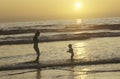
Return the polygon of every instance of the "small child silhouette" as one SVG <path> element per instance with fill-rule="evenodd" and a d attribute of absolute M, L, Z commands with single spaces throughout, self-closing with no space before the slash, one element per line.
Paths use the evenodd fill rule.
<path fill-rule="evenodd" d="M 69 44 L 68 46 L 69 50 L 67 52 L 71 53 L 71 60 L 73 60 L 74 52 L 73 51 L 72 44 Z"/>

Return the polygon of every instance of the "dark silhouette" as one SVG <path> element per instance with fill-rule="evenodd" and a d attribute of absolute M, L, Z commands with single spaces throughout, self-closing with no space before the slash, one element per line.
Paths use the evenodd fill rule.
<path fill-rule="evenodd" d="M 33 46 L 35 51 L 37 55 L 36 60 L 34 60 L 38 62 L 39 60 L 40 52 L 38 47 L 39 37 L 40 33 L 41 32 L 37 31 L 34 36 L 33 38 L 34 46 Z"/>
<path fill-rule="evenodd" d="M 69 49 L 67 52 L 71 53 L 71 60 L 73 60 L 74 52 L 73 51 L 72 44 L 70 44 L 68 45 Z"/>
<path fill-rule="evenodd" d="M 41 79 L 41 69 L 39 68 L 38 67 L 36 75 L 36 79 Z"/>

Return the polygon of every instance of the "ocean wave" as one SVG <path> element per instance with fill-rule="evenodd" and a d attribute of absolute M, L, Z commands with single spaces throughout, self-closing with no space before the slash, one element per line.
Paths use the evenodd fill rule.
<path fill-rule="evenodd" d="M 83 33 L 71 34 L 63 34 L 49 35 L 44 35 L 40 37 L 40 41 L 38 42 L 47 42 L 58 41 L 73 40 L 82 40 L 94 38 L 103 37 L 119 37 L 120 36 L 120 32 L 101 32 L 89 33 L 85 32 L 87 33 Z M 15 44 L 28 44 L 33 43 L 33 39 L 32 41 L 33 37 L 32 35 L 28 36 L 21 36 L 13 37 L 15 36 L 11 37 L 0 38 L 0 45 L 4 45 Z"/>
<path fill-rule="evenodd" d="M 27 55 L 22 55 L 12 56 L 0 57 L 0 60 L 4 60 L 7 59 L 7 60 L 11 59 L 15 58 L 13 59 L 20 58 L 31 56 L 34 56 L 36 54 L 25 54 Z"/>
<path fill-rule="evenodd" d="M 9 35 L 14 34 L 12 35 L 19 34 L 34 33 L 35 32 L 39 30 L 39 31 L 43 33 L 50 32 L 68 32 L 72 31 L 73 32 L 78 31 L 93 30 L 102 30 L 106 29 L 111 30 L 120 30 L 120 24 L 112 24 L 110 25 L 49 25 L 39 26 L 35 26 L 27 27 L 29 26 L 23 27 L 16 27 L 2 28 L 0 30 L 0 35 Z"/>
<path fill-rule="evenodd" d="M 107 64 L 115 64 L 120 63 L 120 58 L 113 58 L 109 59 L 100 60 L 90 61 L 78 61 L 74 60 L 74 62 L 71 62 L 71 60 L 57 60 L 43 61 L 41 63 L 37 63 L 33 61 L 31 61 L 20 63 L 9 65 L 0 66 L 0 71 L 11 70 L 27 69 L 33 69 L 46 68 L 61 67 L 77 66 L 81 65 L 79 66 L 88 65 L 92 65 Z M 105 71 L 93 71 L 96 72 L 107 72 Z M 119 71 L 118 69 L 117 71 Z"/>

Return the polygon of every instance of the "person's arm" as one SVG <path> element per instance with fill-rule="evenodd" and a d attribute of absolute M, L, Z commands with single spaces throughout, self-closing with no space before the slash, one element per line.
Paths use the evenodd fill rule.
<path fill-rule="evenodd" d="M 69 50 L 68 50 L 67 53 L 71 51 Z"/>
<path fill-rule="evenodd" d="M 39 42 L 39 37 L 38 38 L 37 36 L 36 41 Z"/>

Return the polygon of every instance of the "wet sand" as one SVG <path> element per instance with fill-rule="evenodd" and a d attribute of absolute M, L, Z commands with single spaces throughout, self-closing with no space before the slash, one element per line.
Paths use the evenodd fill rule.
<path fill-rule="evenodd" d="M 29 78 L 36 79 L 119 79 L 120 77 L 119 78 L 120 73 L 119 73 L 120 71 L 117 71 L 120 66 L 120 64 L 108 64 L 104 65 L 100 64 L 102 65 L 98 65 L 84 66 L 77 66 L 63 67 L 59 67 L 41 69 L 29 69 L 19 70 L 3 71 L 0 72 L 0 79 L 31 79 Z"/>

